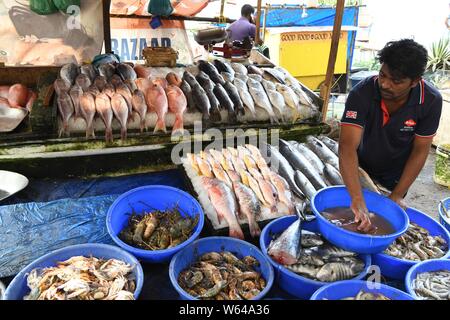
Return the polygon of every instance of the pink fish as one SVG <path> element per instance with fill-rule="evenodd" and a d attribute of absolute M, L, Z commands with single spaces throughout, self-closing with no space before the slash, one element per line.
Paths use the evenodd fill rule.
<path fill-rule="evenodd" d="M 110 99 L 105 93 L 100 93 L 96 98 L 95 102 L 96 106 L 96 110 L 100 117 L 103 121 L 105 125 L 105 139 L 107 143 L 112 143 L 113 141 L 112 121 L 114 117 Z"/>
<path fill-rule="evenodd" d="M 61 92 L 57 99 L 57 103 L 59 111 L 61 117 L 63 122 L 63 126 L 61 129 L 59 136 L 62 136 L 63 133 L 67 135 L 69 137 L 70 133 L 68 129 L 69 121 L 70 119 L 74 113 L 74 107 L 71 99 L 67 92 Z"/>
<path fill-rule="evenodd" d="M 154 84 L 160 85 L 164 89 L 166 89 L 168 87 L 168 83 L 166 79 L 162 78 L 156 78 L 151 82 Z"/>
<path fill-rule="evenodd" d="M 155 133 L 159 131 L 167 132 L 166 128 L 165 119 L 166 115 L 168 111 L 168 100 L 164 90 L 160 85 L 155 84 L 148 89 L 146 97 L 147 103 L 151 110 L 153 110 L 156 112 L 158 119 L 154 131 Z"/>
<path fill-rule="evenodd" d="M 96 109 L 95 100 L 94 96 L 90 93 L 86 92 L 81 96 L 80 103 L 80 107 L 81 113 L 86 122 L 87 127 L 86 132 L 86 138 L 90 137 L 95 138 L 94 125 L 93 127 L 94 122 L 94 118 L 96 113 Z"/>
<path fill-rule="evenodd" d="M 129 111 L 128 106 L 125 100 L 122 95 L 116 93 L 111 100 L 111 105 L 115 116 L 119 122 L 121 126 L 121 137 L 122 141 L 125 141 L 127 137 L 127 129 L 128 113 Z"/>
<path fill-rule="evenodd" d="M 75 111 L 74 115 L 75 119 L 81 117 L 80 105 L 80 101 L 82 94 L 83 96 L 83 91 L 81 87 L 79 85 L 75 84 L 70 90 L 70 96 L 72 100 L 74 107 L 74 111 Z"/>
<path fill-rule="evenodd" d="M 128 87 L 128 86 L 123 83 L 116 85 L 116 93 L 121 94 L 125 100 L 128 107 L 128 117 L 129 117 L 128 121 L 134 120 L 133 111 L 132 98 L 132 94 Z"/>
<path fill-rule="evenodd" d="M 184 94 L 180 88 L 174 85 L 170 85 L 166 90 L 168 101 L 168 107 L 170 111 L 176 115 L 176 119 L 173 128 L 172 134 L 174 135 L 179 134 L 183 134 L 184 130 L 183 117 L 185 112 L 187 108 L 187 100 Z"/>
<path fill-rule="evenodd" d="M 247 218 L 251 235 L 252 237 L 256 237 L 260 235 L 261 231 L 256 221 L 256 217 L 261 214 L 261 207 L 259 202 L 252 190 L 241 183 L 233 183 L 233 189 L 238 200 L 239 205 L 241 214 L 244 214 Z"/>
<path fill-rule="evenodd" d="M 132 101 L 133 108 L 139 115 L 141 120 L 140 123 L 140 128 L 141 134 L 146 128 L 146 116 L 148 108 L 145 99 L 144 93 L 138 89 L 133 92 Z"/>
<path fill-rule="evenodd" d="M 88 90 L 92 83 L 88 76 L 84 74 L 79 74 L 81 75 L 78 75 L 75 81 L 77 85 L 79 85 L 83 90 L 85 92 Z"/>

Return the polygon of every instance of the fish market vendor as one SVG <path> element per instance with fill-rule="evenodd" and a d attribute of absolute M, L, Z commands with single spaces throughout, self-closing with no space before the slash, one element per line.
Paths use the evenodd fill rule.
<path fill-rule="evenodd" d="M 246 38 L 250 37 L 250 38 L 254 39 L 256 35 L 256 26 L 254 23 L 254 19 L 253 17 L 255 13 L 255 9 L 250 5 L 246 4 L 241 9 L 241 18 L 233 23 L 231 25 L 228 29 L 229 35 L 232 41 L 242 41 Z"/>
<path fill-rule="evenodd" d="M 358 166 L 366 170 L 372 179 L 391 191 L 389 198 L 406 208 L 404 197 L 424 166 L 434 137 L 438 128 L 442 107 L 442 98 L 439 92 L 422 78 L 427 65 L 427 52 L 424 47 L 409 38 L 397 41 L 390 42 L 377 54 L 381 65 L 378 76 L 366 78 L 359 83 L 350 91 L 341 123 L 339 155 L 340 169 L 344 182 L 348 189 L 352 199 L 351 208 L 355 215 L 356 221 L 360 222 L 359 229 L 367 231 L 370 227 L 370 222 L 358 175 Z"/>

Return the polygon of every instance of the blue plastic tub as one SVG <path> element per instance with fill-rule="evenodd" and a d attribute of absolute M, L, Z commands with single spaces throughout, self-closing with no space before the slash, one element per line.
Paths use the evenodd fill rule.
<path fill-rule="evenodd" d="M 441 203 L 439 203 L 438 208 L 440 220 L 440 222 L 450 233 L 450 218 L 448 218 L 445 214 Z M 443 202 L 448 212 L 450 212 L 450 197 L 445 199 L 444 198 Z"/>
<path fill-rule="evenodd" d="M 289 270 L 276 262 L 267 254 L 267 250 L 273 235 L 280 234 L 290 226 L 297 218 L 293 216 L 285 216 L 277 219 L 268 224 L 262 231 L 260 238 L 260 245 L 262 252 L 273 266 L 275 271 L 275 280 L 280 288 L 292 295 L 301 299 L 309 299 L 313 293 L 323 286 L 329 284 L 329 282 L 323 282 L 312 280 L 297 274 Z M 353 279 L 362 279 L 366 276 L 371 265 L 371 259 L 370 255 L 358 255 L 365 263 L 365 267 L 361 274 Z M 314 232 L 318 232 L 316 221 L 302 223 L 302 229 Z"/>
<path fill-rule="evenodd" d="M 404 260 L 382 253 L 372 255 L 372 263 L 380 267 L 382 275 L 394 279 L 403 280 L 406 274 L 411 267 L 418 263 L 410 260 Z M 406 211 L 411 223 L 415 223 L 429 231 L 432 236 L 441 236 L 446 240 L 447 244 L 450 244 L 450 233 L 434 219 L 424 213 L 412 208 L 408 208 Z M 449 249 L 443 258 L 450 258 L 450 249 Z"/>
<path fill-rule="evenodd" d="M 175 253 L 194 241 L 201 233 L 204 223 L 204 213 L 199 203 L 189 194 L 181 190 L 167 186 L 152 185 L 134 189 L 125 193 L 117 198 L 108 210 L 106 222 L 108 232 L 116 244 L 145 262 L 157 263 L 161 263 L 169 261 Z M 169 249 L 151 251 L 130 246 L 119 239 L 118 234 L 128 223 L 129 216 L 133 211 L 137 214 L 141 214 L 145 211 L 149 212 L 155 209 L 160 210 L 173 209 L 177 204 L 181 212 L 187 214 L 192 217 L 199 215 L 198 223 L 191 237 L 179 245 Z"/>
<path fill-rule="evenodd" d="M 27 284 L 27 277 L 30 272 L 37 268 L 53 267 L 59 262 L 67 260 L 75 256 L 83 256 L 87 257 L 92 256 L 97 258 L 121 260 L 131 265 L 135 265 L 135 267 L 132 271 L 136 279 L 136 289 L 134 293 L 135 300 L 138 298 L 142 288 L 144 280 L 144 274 L 141 265 L 135 257 L 124 250 L 115 246 L 103 244 L 95 244 L 84 244 L 71 246 L 56 250 L 37 259 L 27 266 L 17 274 L 6 290 L 4 300 L 22 300 L 25 295 L 29 294 L 30 290 Z"/>
<path fill-rule="evenodd" d="M 326 209 L 336 207 L 350 207 L 351 203 L 351 198 L 345 186 L 334 186 L 322 189 L 313 196 L 311 203 L 313 211 L 317 218 L 318 227 L 319 231 L 325 239 L 337 246 L 350 251 L 367 254 L 375 254 L 383 251 L 399 236 L 407 230 L 409 223 L 408 217 L 403 209 L 394 202 L 387 198 L 374 192 L 364 190 L 363 195 L 365 199 L 368 210 L 381 216 L 391 223 L 395 231 L 393 234 L 382 236 L 376 236 L 360 234 L 348 231 L 337 226 L 330 222 L 320 214 Z"/>
<path fill-rule="evenodd" d="M 433 260 L 429 260 L 421 262 L 415 265 L 407 272 L 405 280 L 405 286 L 407 291 L 414 299 L 421 300 L 421 298 L 417 296 L 412 288 L 412 283 L 414 279 L 416 279 L 417 275 L 421 273 L 428 272 L 438 271 L 442 270 L 446 270 L 450 271 L 450 260 L 444 259 L 435 259 Z"/>
<path fill-rule="evenodd" d="M 337 282 L 324 286 L 315 292 L 311 298 L 311 300 L 340 300 L 349 297 L 355 297 L 362 289 L 364 292 L 368 292 L 376 294 L 382 294 L 388 298 L 392 300 L 414 300 L 412 296 L 398 289 L 382 284 L 378 284 L 378 288 L 369 287 L 369 284 L 372 285 L 375 283 L 358 280 L 351 280 L 347 281 L 343 281 Z"/>
<path fill-rule="evenodd" d="M 266 281 L 266 288 L 257 296 L 252 300 L 261 300 L 270 290 L 274 280 L 274 272 L 270 263 L 257 247 L 249 243 L 238 239 L 227 237 L 208 237 L 196 241 L 183 249 L 172 258 L 169 268 L 169 276 L 172 284 L 183 300 L 196 300 L 196 298 L 185 292 L 179 285 L 177 280 L 180 272 L 186 269 L 198 259 L 203 254 L 211 252 L 216 252 L 229 251 L 236 255 L 239 259 L 249 255 L 254 257 L 260 262 L 260 266 L 255 268 L 256 271 L 262 274 L 262 276 Z"/>

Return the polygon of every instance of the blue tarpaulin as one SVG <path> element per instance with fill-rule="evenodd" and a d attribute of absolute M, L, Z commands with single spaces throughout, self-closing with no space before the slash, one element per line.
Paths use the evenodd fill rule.
<path fill-rule="evenodd" d="M 266 28 L 287 27 L 301 27 L 324 26 L 333 26 L 336 12 L 335 8 L 308 8 L 306 11 L 308 17 L 302 18 L 303 9 L 299 8 L 300 9 L 289 8 L 289 6 L 285 6 L 285 8 L 271 8 L 268 13 L 266 21 Z M 359 7 L 346 7 L 344 10 L 342 26 L 358 26 L 358 21 Z M 351 67 L 353 57 L 353 53 L 356 35 L 356 31 L 350 31 L 348 37 L 348 56 L 349 66 Z M 264 14 L 261 15 L 261 26 L 264 26 Z"/>

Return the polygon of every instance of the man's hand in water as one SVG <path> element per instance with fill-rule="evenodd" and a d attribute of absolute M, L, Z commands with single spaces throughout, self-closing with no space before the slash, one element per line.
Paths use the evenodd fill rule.
<path fill-rule="evenodd" d="M 351 209 L 355 215 L 355 222 L 360 223 L 360 224 L 357 229 L 361 231 L 366 232 L 370 231 L 372 227 L 370 222 L 369 213 L 364 200 L 363 198 L 356 198 L 352 200 Z"/>
<path fill-rule="evenodd" d="M 401 207 L 404 209 L 408 208 L 407 207 L 407 205 L 403 197 L 404 196 L 398 196 L 397 194 L 393 193 L 392 192 L 389 196 L 390 199 L 395 202 Z"/>

